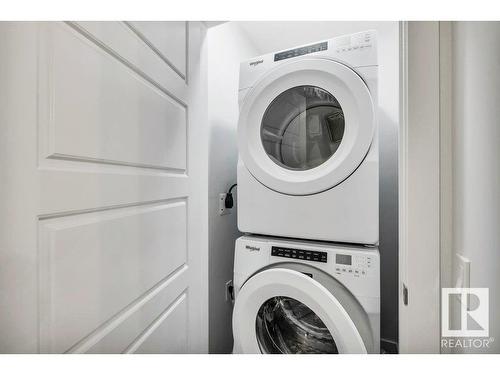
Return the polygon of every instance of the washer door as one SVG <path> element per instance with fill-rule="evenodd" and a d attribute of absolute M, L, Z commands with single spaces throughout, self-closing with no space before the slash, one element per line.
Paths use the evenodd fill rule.
<path fill-rule="evenodd" d="M 367 86 L 357 73 L 343 64 L 324 58 L 305 58 L 283 64 L 268 73 L 247 95 L 241 108 L 238 129 L 238 138 L 240 154 L 246 166 L 255 178 L 269 188 L 282 193 L 293 195 L 308 195 L 318 193 L 331 188 L 345 180 L 360 164 L 366 155 L 372 141 L 375 127 L 373 102 Z"/>
<path fill-rule="evenodd" d="M 246 282 L 237 296 L 233 314 L 234 353 L 311 353 L 334 354 L 341 353 L 368 353 L 367 348 L 356 325 L 338 299 L 321 284 L 310 277 L 298 271 L 282 268 L 273 268 L 258 273 Z"/>

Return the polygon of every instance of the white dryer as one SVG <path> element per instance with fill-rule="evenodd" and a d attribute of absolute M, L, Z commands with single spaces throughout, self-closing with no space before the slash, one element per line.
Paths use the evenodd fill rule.
<path fill-rule="evenodd" d="M 340 354 L 380 352 L 380 278 L 379 253 L 377 249 L 340 245 L 331 245 L 319 242 L 291 240 L 253 236 L 239 237 L 236 243 L 234 278 L 235 303 L 233 313 L 234 353 L 325 353 Z"/>
<path fill-rule="evenodd" d="M 238 166 L 238 226 L 241 232 L 289 237 L 364 244 L 377 244 L 379 232 L 378 175 L 377 84 L 377 63 L 376 32 L 366 31 L 280 52 L 264 55 L 242 63 L 240 69 L 240 114 L 238 128 L 239 161 Z"/>

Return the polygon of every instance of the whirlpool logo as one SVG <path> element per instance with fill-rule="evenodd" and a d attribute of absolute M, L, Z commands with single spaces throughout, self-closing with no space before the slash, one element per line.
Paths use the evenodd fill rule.
<path fill-rule="evenodd" d="M 263 59 L 259 60 L 257 60 L 249 63 L 249 65 L 254 67 L 262 63 L 263 63 Z"/>
<path fill-rule="evenodd" d="M 260 251 L 260 247 L 253 246 L 249 245 L 247 245 L 244 247 L 250 251 Z"/>

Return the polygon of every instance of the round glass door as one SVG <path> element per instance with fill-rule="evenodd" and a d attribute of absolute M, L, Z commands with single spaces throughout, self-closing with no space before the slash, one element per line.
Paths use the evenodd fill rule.
<path fill-rule="evenodd" d="M 278 296 L 269 299 L 262 305 L 258 312 L 256 320 L 256 329 L 257 339 L 262 353 L 279 354 L 338 354 L 338 350 L 334 340 L 328 329 L 321 319 L 308 307 L 304 304 L 290 297 Z"/>
<path fill-rule="evenodd" d="M 336 152 L 343 138 L 345 125 L 343 111 L 337 99 L 329 92 L 319 87 L 311 86 L 298 86 L 287 90 L 276 97 L 266 111 L 263 117 L 261 127 L 261 137 L 264 149 L 270 158 L 277 164 L 285 168 L 293 170 L 306 170 L 314 168 L 322 164 Z"/>
<path fill-rule="evenodd" d="M 342 304 L 331 291 L 318 281 L 298 271 L 282 268 L 278 267 L 259 272 L 246 281 L 237 294 L 233 311 L 233 323 L 234 353 L 367 353 L 367 349 L 357 325 L 351 316 L 352 311 L 349 303 Z"/>
<path fill-rule="evenodd" d="M 309 195 L 323 192 L 339 184 L 351 175 L 362 162 L 368 151 L 375 133 L 375 107 L 368 87 L 356 72 L 342 64 L 331 60 L 311 57 L 281 64 L 264 75 L 245 95 L 241 106 L 238 127 L 238 146 L 241 159 L 251 175 L 266 187 L 280 193 L 292 195 Z"/>

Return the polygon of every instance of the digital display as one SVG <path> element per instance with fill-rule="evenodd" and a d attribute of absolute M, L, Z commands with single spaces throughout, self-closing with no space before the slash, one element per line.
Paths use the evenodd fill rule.
<path fill-rule="evenodd" d="M 352 265 L 352 259 L 351 255 L 341 254 L 336 254 L 336 262 L 337 264 L 348 265 Z"/>

